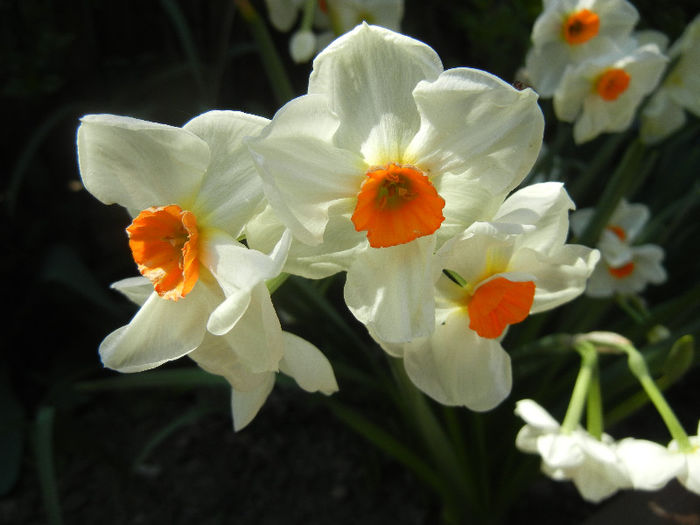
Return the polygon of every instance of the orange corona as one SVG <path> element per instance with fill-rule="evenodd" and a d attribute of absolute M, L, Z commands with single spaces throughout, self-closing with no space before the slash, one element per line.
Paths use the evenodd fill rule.
<path fill-rule="evenodd" d="M 565 21 L 563 27 L 563 37 L 569 44 L 574 45 L 585 43 L 597 35 L 599 31 L 600 20 L 597 14 L 587 9 L 583 9 L 568 16 Z"/>
<path fill-rule="evenodd" d="M 532 281 L 515 282 L 502 277 L 498 277 L 478 287 L 469 300 L 467 305 L 470 321 L 469 327 L 482 337 L 487 338 L 496 338 L 500 336 L 508 325 L 521 322 L 528 316 L 534 299 L 535 285 Z"/>
<path fill-rule="evenodd" d="M 614 68 L 606 71 L 601 75 L 598 78 L 595 84 L 595 89 L 600 97 L 607 101 L 615 101 L 621 94 L 627 90 L 630 82 L 630 75 L 622 69 Z"/>
<path fill-rule="evenodd" d="M 627 236 L 625 231 L 622 227 L 614 225 L 610 225 L 605 228 L 607 229 L 617 236 L 621 241 L 625 241 Z"/>
<path fill-rule="evenodd" d="M 444 219 L 442 212 L 446 202 L 439 195 L 427 176 L 415 167 L 391 164 L 368 171 L 357 198 L 357 203 L 351 218 L 357 232 L 366 231 L 370 246 L 376 248 L 393 246 L 409 242 L 419 237 L 432 234 L 439 228 Z"/>
<path fill-rule="evenodd" d="M 608 269 L 610 274 L 617 279 L 621 279 L 626 277 L 633 273 L 635 266 L 634 262 L 630 262 L 622 266 L 617 268 L 609 267 Z"/>
<path fill-rule="evenodd" d="M 196 283 L 199 274 L 198 247 L 198 231 L 194 214 L 175 205 L 152 207 L 141 212 L 127 229 L 131 251 L 140 272 L 153 283 L 155 291 L 163 298 L 176 301 L 189 293 Z"/>

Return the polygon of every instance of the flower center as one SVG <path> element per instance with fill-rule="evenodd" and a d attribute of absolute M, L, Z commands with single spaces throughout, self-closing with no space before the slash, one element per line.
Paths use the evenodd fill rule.
<path fill-rule="evenodd" d="M 595 85 L 596 92 L 606 101 L 614 101 L 627 89 L 630 81 L 630 75 L 622 69 L 613 68 L 606 71 L 601 75 L 598 78 Z"/>
<path fill-rule="evenodd" d="M 587 9 L 583 9 L 569 15 L 564 23 L 563 32 L 564 39 L 571 45 L 576 45 L 584 43 L 597 35 L 599 31 L 600 20 L 597 14 Z"/>
<path fill-rule="evenodd" d="M 609 267 L 608 269 L 610 274 L 614 277 L 620 279 L 624 278 L 630 275 L 634 270 L 635 266 L 635 262 L 630 262 L 622 266 L 617 268 Z"/>
<path fill-rule="evenodd" d="M 476 288 L 467 305 L 470 321 L 469 327 L 481 337 L 493 339 L 499 337 L 508 325 L 521 322 L 528 316 L 534 299 L 535 285 L 532 281 L 515 282 L 502 277 L 498 277 Z"/>
<path fill-rule="evenodd" d="M 627 236 L 626 237 L 626 233 L 624 229 L 618 226 L 614 225 L 610 225 L 606 227 L 606 228 L 618 237 L 621 241 L 625 241 Z"/>
<path fill-rule="evenodd" d="M 439 228 L 444 219 L 442 212 L 446 202 L 439 195 L 427 176 L 414 167 L 392 164 L 368 171 L 357 198 L 357 203 L 351 218 L 357 232 L 366 230 L 370 246 L 375 248 L 393 246 L 409 242 L 419 237 L 432 234 Z"/>
<path fill-rule="evenodd" d="M 177 301 L 191 291 L 197 281 L 199 273 L 198 248 L 198 231 L 194 214 L 175 205 L 152 207 L 140 212 L 127 229 L 131 251 L 140 272 L 153 283 L 155 291 L 163 298 Z"/>

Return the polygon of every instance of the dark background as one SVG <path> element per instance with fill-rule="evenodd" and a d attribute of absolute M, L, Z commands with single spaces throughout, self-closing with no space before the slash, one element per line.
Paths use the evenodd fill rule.
<path fill-rule="evenodd" d="M 226 387 L 186 387 L 99 390 L 75 387 L 116 375 L 102 368 L 96 350 L 103 336 L 129 320 L 135 308 L 108 288 L 110 283 L 136 273 L 123 230 L 130 221 L 122 208 L 104 206 L 82 189 L 76 162 L 75 133 L 82 114 L 115 113 L 179 126 L 208 109 L 235 109 L 271 117 L 279 106 L 261 64 L 251 32 L 231 1 L 97 1 L 0 0 L 0 45 L 4 158 L 0 190 L 2 248 L 0 262 L 4 299 L 0 360 L 1 481 L 0 523 L 45 523 L 39 472 L 38 431 L 51 427 L 58 498 L 66 523 L 404 523 L 436 523 L 441 513 L 436 499 L 409 472 L 333 418 L 319 396 L 310 396 L 284 383 L 278 386 L 251 427 L 235 435 L 232 430 Z M 511 82 L 523 60 L 533 22 L 541 7 L 539 1 L 445 2 L 408 0 L 402 30 L 434 47 L 446 66 L 481 67 Z M 510 523 L 530 522 L 579 523 L 596 509 L 581 502 L 572 486 L 539 479 L 511 514 Z M 687 260 L 697 244 L 697 206 L 687 211 L 690 226 L 671 239 L 667 268 L 675 280 L 649 294 L 650 304 L 677 296 L 697 285 L 698 262 Z M 662 30 L 674 41 L 695 14 L 694 1 L 664 3 L 634 2 L 641 14 L 640 26 Z M 288 329 L 302 333 L 342 362 L 343 337 L 332 329 L 303 333 L 321 319 L 283 295 L 279 306 L 295 313 Z M 695 431 L 697 370 L 672 392 L 687 429 Z M 311 65 L 293 65 L 287 56 L 287 37 L 269 28 L 297 94 L 303 94 Z M 358 391 L 345 394 L 345 400 L 380 414 L 385 405 Z M 342 275 L 331 283 L 328 298 L 342 311 Z M 662 151 L 658 172 L 675 165 L 674 150 Z M 696 133 L 677 146 L 682 149 L 698 137 L 696 120 L 690 119 Z M 594 193 L 579 196 L 581 205 L 593 205 Z M 186 359 L 169 368 L 192 367 Z M 596 141 L 580 151 L 595 152 Z M 639 426 L 648 415 L 648 411 L 635 419 Z M 688 305 L 697 319 L 697 303 Z M 655 192 L 652 182 L 642 191 Z M 255 3 L 264 17 L 264 5 Z"/>

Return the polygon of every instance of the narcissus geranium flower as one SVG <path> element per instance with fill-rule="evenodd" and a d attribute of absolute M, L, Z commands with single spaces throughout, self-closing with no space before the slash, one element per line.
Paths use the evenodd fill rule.
<path fill-rule="evenodd" d="M 136 372 L 149 369 L 188 354 L 196 360 L 205 359 L 212 345 L 226 353 L 249 374 L 264 374 L 278 371 L 281 361 L 308 343 L 300 343 L 282 331 L 264 281 L 278 275 L 286 258 L 290 237 L 284 234 L 269 255 L 248 248 L 237 241 L 247 222 L 264 204 L 261 183 L 242 140 L 245 136 L 257 134 L 267 123 L 266 119 L 241 113 L 213 111 L 199 116 L 180 128 L 115 115 L 88 115 L 82 119 L 77 138 L 80 170 L 85 187 L 101 201 L 124 205 L 134 219 L 127 231 L 133 257 L 143 277 L 119 282 L 114 286 L 142 306 L 129 324 L 116 330 L 103 341 L 99 351 L 105 366 L 123 372 Z M 303 349 L 300 353 L 314 361 L 326 361 L 320 352 Z M 329 382 L 326 374 L 320 384 L 325 388 Z M 150 286 L 150 294 L 143 293 Z"/>
<path fill-rule="evenodd" d="M 346 301 L 354 315 L 385 341 L 401 342 L 431 333 L 434 323 L 430 261 L 437 245 L 475 221 L 490 219 L 508 194 L 523 179 L 538 155 L 544 123 L 533 91 L 520 91 L 484 71 L 462 68 L 444 71 L 436 53 L 423 43 L 382 28 L 363 24 L 334 42 L 315 59 L 307 94 L 284 105 L 260 137 L 250 140 L 250 148 L 264 180 L 265 191 L 275 215 L 306 247 L 293 248 L 286 270 L 316 279 L 347 269 Z M 275 244 L 280 228 L 269 215 L 247 231 L 250 244 L 261 249 Z"/>
<path fill-rule="evenodd" d="M 612 495 L 619 490 L 632 487 L 629 475 L 616 450 L 617 445 L 611 436 L 603 434 L 600 441 L 579 427 L 570 432 L 564 432 L 558 422 L 544 409 L 531 399 L 517 401 L 515 413 L 527 423 L 516 436 L 516 447 L 524 452 L 539 454 L 542 458 L 541 470 L 554 480 L 572 480 L 582 497 L 588 501 L 598 502 Z"/>
<path fill-rule="evenodd" d="M 608 53 L 567 68 L 565 73 L 554 95 L 554 107 L 557 118 L 564 121 L 575 122 L 573 132 L 575 143 L 581 143 L 591 140 L 601 133 L 623 131 L 629 127 L 644 96 L 652 92 L 658 83 L 668 60 L 655 44 L 648 44 L 632 49 L 635 41 L 631 40 L 626 44 L 627 48 L 612 46 Z"/>
<path fill-rule="evenodd" d="M 666 281 L 666 273 L 661 263 L 664 257 L 664 250 L 655 244 L 634 245 L 635 241 L 649 217 L 649 210 L 644 204 L 631 204 L 623 199 L 612 215 L 597 244 L 601 254 L 601 259 L 590 278 L 585 293 L 592 297 L 608 297 L 618 293 L 627 295 L 642 292 L 648 283 L 660 284 Z M 576 235 L 581 235 L 593 216 L 594 209 L 587 208 L 575 211 L 571 218 L 572 229 Z"/>
<path fill-rule="evenodd" d="M 646 143 L 657 143 L 683 126 L 686 120 L 686 110 L 700 118 L 700 49 L 700 14 L 686 28 L 679 40 L 669 50 L 668 55 L 671 62 L 676 61 L 673 68 L 642 112 L 641 119 L 641 139 Z"/>
<path fill-rule="evenodd" d="M 659 490 L 673 478 L 677 478 L 681 484 L 694 493 L 700 494 L 700 422 L 697 435 L 688 437 L 692 450 L 683 453 L 675 440 L 670 442 L 668 447 L 646 440 L 631 438 L 625 438 L 619 442 L 617 453 L 628 471 L 630 476 L 633 488 L 643 490 Z"/>
<path fill-rule="evenodd" d="M 609 45 L 609 41 L 624 40 L 629 36 L 638 19 L 638 14 L 634 6 L 625 0 L 543 0 L 543 11 L 535 22 L 532 33 L 532 46 L 526 58 L 526 67 L 529 79 L 539 94 L 544 97 L 551 97 L 557 88 L 567 66 L 574 65 L 603 53 Z"/>
<path fill-rule="evenodd" d="M 475 222 L 462 234 L 446 242 L 436 255 L 436 268 L 444 268 L 435 285 L 436 314 L 434 334 L 400 345 L 378 341 L 392 355 L 403 358 L 407 374 L 418 387 L 437 401 L 449 405 L 463 405 L 474 410 L 488 410 L 496 406 L 509 394 L 511 387 L 510 359 L 500 342 L 508 326 L 523 321 L 529 314 L 541 312 L 562 304 L 581 294 L 599 256 L 597 251 L 583 246 L 565 244 L 568 227 L 568 211 L 574 206 L 560 183 L 542 183 L 523 188 L 508 198 L 490 223 Z"/>

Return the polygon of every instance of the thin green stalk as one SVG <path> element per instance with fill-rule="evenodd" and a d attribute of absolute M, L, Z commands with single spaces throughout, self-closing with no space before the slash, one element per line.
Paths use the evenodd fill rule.
<path fill-rule="evenodd" d="M 567 410 L 566 414 L 561 427 L 562 433 L 570 433 L 579 425 L 588 394 L 589 387 L 597 361 L 597 354 L 594 345 L 587 341 L 579 341 L 575 343 L 575 347 L 581 355 L 581 365 Z"/>
<path fill-rule="evenodd" d="M 593 370 L 589 387 L 586 405 L 587 412 L 586 417 L 587 430 L 591 435 L 600 440 L 602 436 L 604 425 L 602 401 L 600 382 L 600 375 L 598 362 L 597 358 L 593 366 Z"/>
<path fill-rule="evenodd" d="M 290 81 L 264 21 L 260 16 L 249 0 L 234 0 L 241 14 L 248 24 L 252 34 L 257 44 L 263 66 L 267 75 L 277 103 L 281 105 L 294 98 L 295 94 Z"/>
<path fill-rule="evenodd" d="M 690 452 L 693 448 L 687 434 L 680 423 L 671 407 L 666 400 L 658 386 L 650 375 L 646 362 L 642 354 L 634 347 L 630 344 L 615 345 L 621 350 L 627 354 L 629 367 L 644 389 L 647 395 L 656 408 L 667 427 L 673 439 L 677 442 L 681 452 Z"/>

